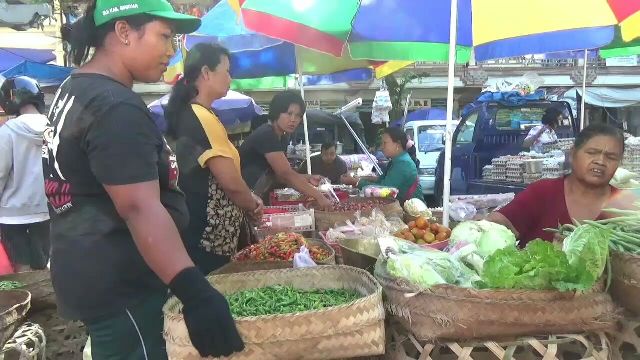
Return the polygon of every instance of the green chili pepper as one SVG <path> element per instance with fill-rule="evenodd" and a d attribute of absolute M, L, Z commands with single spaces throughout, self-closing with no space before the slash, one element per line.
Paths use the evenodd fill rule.
<path fill-rule="evenodd" d="M 287 286 L 273 286 L 263 288 L 240 291 L 227 296 L 231 311 L 234 317 L 260 316 L 264 315 L 283 314 L 315 310 L 336 306 L 351 302 L 361 297 L 356 291 L 340 289 L 310 290 L 302 290 Z"/>
<path fill-rule="evenodd" d="M 10 290 L 20 288 L 26 285 L 22 283 L 17 281 L 0 281 L 0 290 Z"/>

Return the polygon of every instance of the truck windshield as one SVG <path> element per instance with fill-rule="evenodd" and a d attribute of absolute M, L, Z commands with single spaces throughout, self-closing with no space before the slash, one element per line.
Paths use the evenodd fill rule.
<path fill-rule="evenodd" d="M 443 136 L 446 129 L 445 125 L 426 125 L 418 127 L 418 147 L 419 151 L 424 153 L 431 152 L 440 152 L 444 148 L 443 141 Z"/>
<path fill-rule="evenodd" d="M 495 120 L 495 125 L 498 130 L 528 130 L 533 127 L 541 125 L 541 120 L 548 106 L 533 106 L 529 107 L 509 108 L 499 108 L 496 113 Z M 565 115 L 565 123 L 559 125 L 564 126 L 569 125 L 567 117 Z"/>

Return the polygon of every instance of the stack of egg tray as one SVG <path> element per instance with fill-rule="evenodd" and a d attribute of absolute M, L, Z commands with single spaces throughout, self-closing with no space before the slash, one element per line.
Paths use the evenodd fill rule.
<path fill-rule="evenodd" d="M 482 172 L 482 179 L 485 180 L 490 180 L 488 181 L 494 180 L 493 177 L 493 165 L 486 165 L 488 166 L 484 166 Z"/>
<path fill-rule="evenodd" d="M 543 166 L 542 174 L 542 178 L 556 178 L 564 176 L 563 163 L 545 163 Z"/>
<path fill-rule="evenodd" d="M 506 168 L 506 179 L 508 182 L 519 183 L 523 183 L 523 162 L 521 158 L 517 157 L 512 157 L 509 161 Z"/>
<path fill-rule="evenodd" d="M 622 167 L 629 171 L 636 172 L 640 172 L 640 146 L 629 145 L 627 144 L 624 155 Z"/>
<path fill-rule="evenodd" d="M 500 157 L 492 160 L 493 167 L 492 176 L 495 181 L 505 181 L 506 179 L 506 168 L 508 160 L 508 158 L 506 157 Z"/>

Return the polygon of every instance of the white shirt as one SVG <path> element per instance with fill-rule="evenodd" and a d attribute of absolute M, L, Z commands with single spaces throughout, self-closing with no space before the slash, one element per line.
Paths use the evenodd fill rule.
<path fill-rule="evenodd" d="M 558 140 L 557 136 L 554 130 L 550 128 L 545 126 L 545 129 L 541 135 L 536 140 L 531 147 L 531 151 L 539 153 L 543 153 L 543 145 L 552 143 L 556 143 Z M 541 129 L 545 125 L 540 125 L 532 128 L 525 139 L 525 141 L 533 138 Z"/>

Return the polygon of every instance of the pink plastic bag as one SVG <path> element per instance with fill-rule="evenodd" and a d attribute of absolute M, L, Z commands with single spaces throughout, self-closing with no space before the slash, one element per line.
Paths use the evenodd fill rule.
<path fill-rule="evenodd" d="M 0 275 L 5 275 L 14 273 L 14 270 L 10 260 L 3 244 L 1 234 L 0 236 Z"/>

